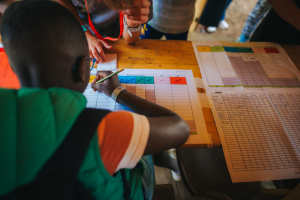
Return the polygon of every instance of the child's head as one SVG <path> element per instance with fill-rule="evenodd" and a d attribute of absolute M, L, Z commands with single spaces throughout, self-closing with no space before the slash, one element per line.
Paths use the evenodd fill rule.
<path fill-rule="evenodd" d="M 89 80 L 89 69 L 90 63 L 87 59 L 89 56 L 88 44 L 84 33 L 79 23 L 70 11 L 57 3 L 50 1 L 20 1 L 12 4 L 8 7 L 3 16 L 1 22 L 1 32 L 3 44 L 11 66 L 17 75 L 20 81 L 22 87 L 41 87 L 45 88 L 56 87 L 62 87 L 75 90 L 81 92 L 85 90 Z"/>

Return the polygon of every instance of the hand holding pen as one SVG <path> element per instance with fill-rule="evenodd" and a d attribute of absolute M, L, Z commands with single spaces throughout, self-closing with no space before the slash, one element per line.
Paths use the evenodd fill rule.
<path fill-rule="evenodd" d="M 92 81 L 91 86 L 94 90 L 95 91 L 97 90 L 102 92 L 108 96 L 110 97 L 113 91 L 119 86 L 121 86 L 121 84 L 120 82 L 117 74 L 125 69 L 119 69 L 119 70 L 113 73 L 110 71 L 98 71 L 94 80 Z"/>

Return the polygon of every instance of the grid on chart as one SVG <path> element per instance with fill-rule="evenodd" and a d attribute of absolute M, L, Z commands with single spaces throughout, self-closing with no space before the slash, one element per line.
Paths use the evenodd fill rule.
<path fill-rule="evenodd" d="M 249 87 L 300 87 L 300 82 L 290 68 L 288 64 L 280 53 L 277 48 L 270 47 L 266 48 L 254 47 L 228 47 L 218 46 L 214 47 L 202 46 L 197 46 L 198 53 L 202 67 L 203 72 L 210 87 L 236 87 L 240 86 Z"/>
<path fill-rule="evenodd" d="M 272 106 L 266 95 L 262 94 L 212 94 L 212 99 L 218 116 L 232 165 L 234 172 L 243 171 L 270 170 L 275 169 L 296 168 L 300 167 L 299 156 L 291 145 L 293 143 L 287 136 L 284 127 L 274 111 L 271 107 Z"/>
<path fill-rule="evenodd" d="M 290 145 L 293 147 L 294 151 L 293 157 L 300 159 L 300 94 L 270 94 L 268 96 L 278 116 L 280 116 L 280 120 L 286 133 L 286 137 L 288 138 Z"/>
<path fill-rule="evenodd" d="M 166 75 L 120 75 L 119 78 L 120 82 L 125 89 L 129 92 L 134 94 L 142 98 L 157 104 L 169 109 L 173 111 L 183 118 L 186 121 L 190 128 L 190 135 L 196 135 L 197 133 L 190 97 L 186 80 L 186 77 L 180 76 L 173 77 Z M 113 111 L 117 111 L 124 110 L 131 111 L 127 106 L 117 103 L 109 97 L 104 94 L 100 92 L 94 92 L 89 86 L 84 93 L 88 101 L 86 106 L 91 108 L 108 109 Z"/>

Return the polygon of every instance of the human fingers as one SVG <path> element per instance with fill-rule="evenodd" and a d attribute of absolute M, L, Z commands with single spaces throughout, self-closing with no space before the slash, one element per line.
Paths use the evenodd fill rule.
<path fill-rule="evenodd" d="M 92 84 L 96 82 L 102 78 L 99 73 L 97 73 L 93 81 L 91 82 Z"/>
<path fill-rule="evenodd" d="M 116 85 L 116 81 L 111 79 L 111 78 L 108 79 L 100 83 L 94 82 L 96 83 L 91 84 L 91 87 L 94 89 L 98 90 L 102 92 L 108 96 L 112 96 L 111 95 L 113 91 L 117 86 Z M 101 71 L 97 73 L 103 78 L 112 73 L 111 71 Z"/>
<path fill-rule="evenodd" d="M 98 71 L 95 78 L 91 83 L 91 89 L 92 87 L 94 91 L 100 90 L 101 91 L 102 91 L 100 87 L 96 82 L 104 78 L 112 72 L 108 71 Z"/>
<path fill-rule="evenodd" d="M 100 62 L 102 63 L 103 62 L 106 60 L 106 57 L 102 48 L 100 49 L 101 48 L 97 48 L 99 55 L 101 58 Z"/>
<path fill-rule="evenodd" d="M 92 85 L 91 83 L 91 87 L 94 91 L 98 91 L 97 90 L 102 92 L 103 90 L 103 83 L 93 83 Z"/>
<path fill-rule="evenodd" d="M 98 49 L 96 47 L 92 47 L 91 50 L 92 57 L 96 59 L 98 63 L 99 62 L 103 62 L 103 60 L 100 56 L 98 52 Z"/>
<path fill-rule="evenodd" d="M 92 54 L 91 50 L 89 51 L 90 57 L 90 58 L 94 58 L 93 54 Z"/>
<path fill-rule="evenodd" d="M 134 0 L 131 5 L 131 7 L 150 7 L 150 2 L 147 0 Z"/>
<path fill-rule="evenodd" d="M 132 22 L 140 24 L 143 24 L 148 22 L 148 15 L 141 15 L 139 16 L 127 16 L 127 19 L 132 20 Z"/>
<path fill-rule="evenodd" d="M 102 45 L 107 49 L 111 49 L 113 47 L 111 46 L 105 41 L 101 40 Z"/>
<path fill-rule="evenodd" d="M 106 56 L 105 55 L 102 47 L 102 43 L 101 40 L 96 40 L 98 41 L 94 43 L 95 47 L 97 51 L 97 55 L 98 54 L 100 59 L 99 60 L 96 58 L 98 62 L 102 62 L 101 63 L 106 60 Z"/>
<path fill-rule="evenodd" d="M 128 9 L 124 11 L 124 14 L 128 16 L 135 16 L 144 15 L 148 15 L 150 12 L 149 8 L 143 8 L 145 7 L 138 8 L 140 7 L 136 7 L 134 8 Z"/>
<path fill-rule="evenodd" d="M 98 90 L 97 89 L 93 89 L 92 86 L 94 84 L 99 80 L 101 79 L 99 74 L 97 73 L 95 78 L 94 79 L 91 83 L 90 87 L 92 88 L 94 92 Z"/>
<path fill-rule="evenodd" d="M 97 75 L 102 76 L 100 77 L 104 78 L 114 72 L 110 71 L 97 71 Z"/>

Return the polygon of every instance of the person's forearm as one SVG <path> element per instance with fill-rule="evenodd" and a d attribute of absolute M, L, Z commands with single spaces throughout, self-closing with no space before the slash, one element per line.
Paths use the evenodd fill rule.
<path fill-rule="evenodd" d="M 124 39 L 127 44 L 134 44 L 139 38 L 141 33 L 140 31 L 136 32 L 131 32 L 132 36 L 132 38 L 127 31 L 126 31 L 124 27 L 123 33 L 123 37 Z"/>
<path fill-rule="evenodd" d="M 189 127 L 183 119 L 178 115 L 172 111 L 163 107 L 148 101 L 126 91 L 122 91 L 117 98 L 118 102 L 119 102 L 128 107 L 134 112 L 143 115 L 147 116 L 150 126 L 150 132 L 146 148 L 143 155 L 147 155 L 160 152 L 171 148 L 175 148 L 185 143 L 189 136 L 190 131 Z"/>
<path fill-rule="evenodd" d="M 169 116 L 173 116 L 177 115 L 177 114 L 170 110 L 158 105 L 146 100 L 139 97 L 131 93 L 126 91 L 122 91 L 119 95 L 117 99 L 118 101 L 119 102 L 126 106 L 136 113 L 147 116 L 148 117 L 152 117 Z"/>
<path fill-rule="evenodd" d="M 275 11 L 276 11 L 277 14 L 287 22 L 289 23 L 300 31 L 300 21 L 299 23 L 300 15 L 300 10 L 296 3 L 295 4 L 294 0 L 267 0 Z M 280 28 L 279 26 L 278 28 Z"/>

